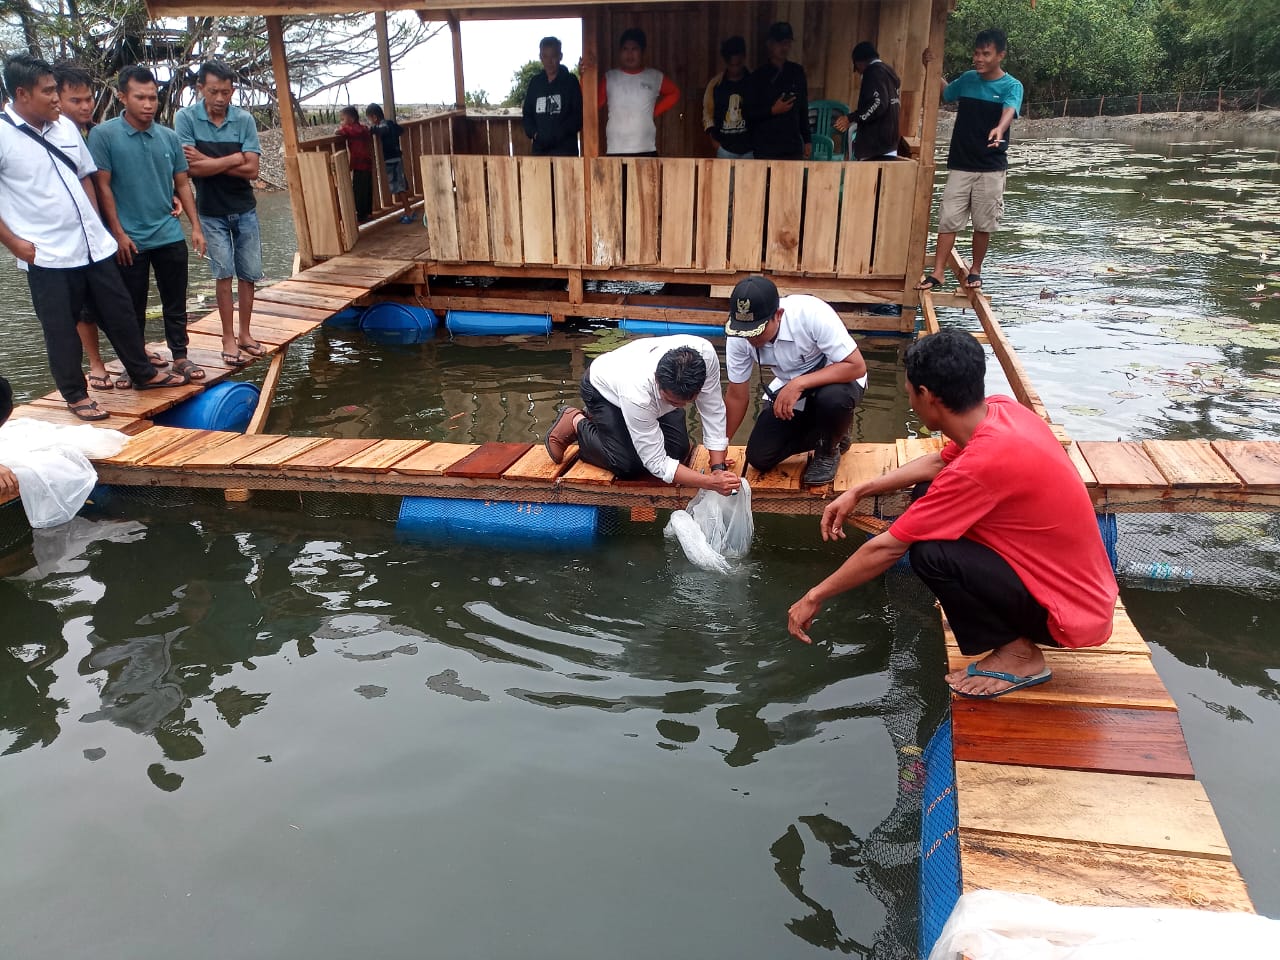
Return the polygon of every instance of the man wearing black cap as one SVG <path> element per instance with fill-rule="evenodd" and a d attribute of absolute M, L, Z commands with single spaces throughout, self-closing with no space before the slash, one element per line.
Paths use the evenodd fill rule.
<path fill-rule="evenodd" d="M 843 133 L 854 128 L 856 134 L 852 144 L 854 158 L 861 161 L 890 159 L 898 157 L 900 104 L 900 80 L 895 71 L 881 60 L 875 46 L 867 41 L 861 41 L 853 49 L 851 55 L 854 69 L 862 78 L 858 102 L 853 112 L 834 121 L 835 128 Z"/>
<path fill-rule="evenodd" d="M 727 435 L 731 438 L 744 419 L 749 402 L 749 380 L 755 364 L 771 367 L 774 378 L 765 389 L 764 404 L 748 440 L 746 462 L 763 473 L 795 453 L 814 452 L 802 480 L 808 486 L 829 484 L 835 477 L 841 449 L 852 422 L 854 408 L 866 389 L 867 369 L 863 357 L 836 312 L 826 302 L 810 295 L 790 295 L 781 299 L 772 280 L 755 275 L 738 283 L 733 292 L 726 328 L 726 360 L 729 384 L 726 395 Z"/>
<path fill-rule="evenodd" d="M 811 151 L 811 136 L 807 90 L 807 80 L 803 67 L 788 59 L 794 36 L 791 24 L 777 21 L 769 28 L 766 43 L 769 61 L 752 73 L 748 101 L 748 117 L 755 157 L 765 159 L 808 159 Z"/>

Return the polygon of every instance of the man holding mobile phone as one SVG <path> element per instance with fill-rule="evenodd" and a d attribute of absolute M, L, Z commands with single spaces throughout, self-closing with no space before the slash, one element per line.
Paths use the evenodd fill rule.
<path fill-rule="evenodd" d="M 807 81 L 803 66 L 788 59 L 794 37 L 791 24 L 779 21 L 769 28 L 766 41 L 768 61 L 752 73 L 749 86 L 748 117 L 755 157 L 765 159 L 808 159 L 811 151 Z"/>

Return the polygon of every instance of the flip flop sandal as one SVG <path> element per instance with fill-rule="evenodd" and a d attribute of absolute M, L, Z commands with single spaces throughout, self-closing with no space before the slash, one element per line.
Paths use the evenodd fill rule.
<path fill-rule="evenodd" d="M 930 291 L 940 288 L 944 286 L 944 282 L 932 274 L 922 280 L 916 287 L 917 290 Z"/>
<path fill-rule="evenodd" d="M 98 406 L 96 402 L 88 399 L 75 403 L 67 403 L 68 410 L 81 420 L 91 422 L 103 420 L 109 418 L 109 413 Z"/>
<path fill-rule="evenodd" d="M 148 360 L 156 367 L 161 368 L 169 366 L 170 361 L 164 359 L 160 354 L 153 352 L 148 352 Z"/>
<path fill-rule="evenodd" d="M 138 390 L 161 389 L 186 385 L 189 382 L 187 377 L 172 373 L 168 373 L 163 380 L 157 381 L 152 381 L 134 384 L 134 388 Z"/>
<path fill-rule="evenodd" d="M 182 358 L 173 362 L 172 370 L 175 374 L 186 376 L 190 382 L 198 382 L 203 381 L 206 377 L 206 373 L 204 369 L 192 361 L 187 358 Z"/>
<path fill-rule="evenodd" d="M 222 352 L 221 357 L 223 363 L 230 367 L 242 367 L 252 362 L 252 358 L 246 357 L 238 352 L 234 354 Z"/>
<path fill-rule="evenodd" d="M 90 374 L 85 377 L 90 388 L 101 391 L 106 391 L 114 389 L 114 384 L 110 375 L 106 374 L 100 376 Z"/>
<path fill-rule="evenodd" d="M 265 355 L 266 351 L 262 344 L 256 341 L 248 343 L 242 342 L 238 344 L 239 348 L 252 357 L 257 358 Z"/>
<path fill-rule="evenodd" d="M 967 286 L 972 289 L 982 289 L 982 278 L 980 274 L 972 273 L 967 276 L 966 281 Z"/>
<path fill-rule="evenodd" d="M 133 388 L 133 384 L 131 379 L 127 374 L 117 377 L 114 382 L 114 388 L 117 390 L 129 390 Z"/>

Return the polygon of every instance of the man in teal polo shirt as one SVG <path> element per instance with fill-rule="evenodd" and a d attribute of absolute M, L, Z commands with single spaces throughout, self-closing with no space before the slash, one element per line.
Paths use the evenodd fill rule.
<path fill-rule="evenodd" d="M 261 149 L 254 118 L 246 111 L 231 104 L 235 75 L 226 65 L 212 60 L 199 67 L 196 86 L 201 100 L 179 111 L 174 124 L 196 186 L 198 213 L 207 241 L 222 329 L 224 361 L 233 366 L 242 366 L 266 351 L 250 334 L 255 283 L 263 278 L 260 235 L 252 183 L 258 178 Z M 234 322 L 231 277 L 236 277 L 239 303 L 238 334 Z"/>
<path fill-rule="evenodd" d="M 187 162 L 175 132 L 154 122 L 159 90 L 154 75 L 145 67 L 134 65 L 123 68 L 118 78 L 118 95 L 125 113 L 91 129 L 88 146 L 99 170 L 94 174 L 101 214 L 118 242 L 117 264 L 133 304 L 135 318 L 144 337 L 150 274 L 154 274 L 161 301 L 165 336 L 173 358 L 173 370 L 197 382 L 205 379 L 205 371 L 188 358 L 187 310 L 188 252 L 180 222 L 172 215 L 172 199 L 176 194 L 192 227 L 192 246 L 203 256 L 206 246 L 187 172 Z"/>

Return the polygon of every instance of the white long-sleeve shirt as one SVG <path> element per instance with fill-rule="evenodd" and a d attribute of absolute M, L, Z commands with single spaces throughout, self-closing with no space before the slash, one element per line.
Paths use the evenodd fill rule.
<path fill-rule="evenodd" d="M 589 380 L 603 397 L 621 410 L 632 441 L 643 464 L 650 473 L 668 483 L 673 482 L 678 461 L 668 456 L 658 418 L 678 408 L 661 397 L 655 377 L 657 364 L 668 351 L 679 347 L 692 347 L 703 358 L 707 373 L 701 390 L 694 401 L 702 422 L 704 446 L 710 451 L 727 450 L 726 412 L 720 385 L 720 364 L 714 348 L 708 340 L 690 335 L 674 335 L 636 340 L 593 360 L 589 369 Z"/>

